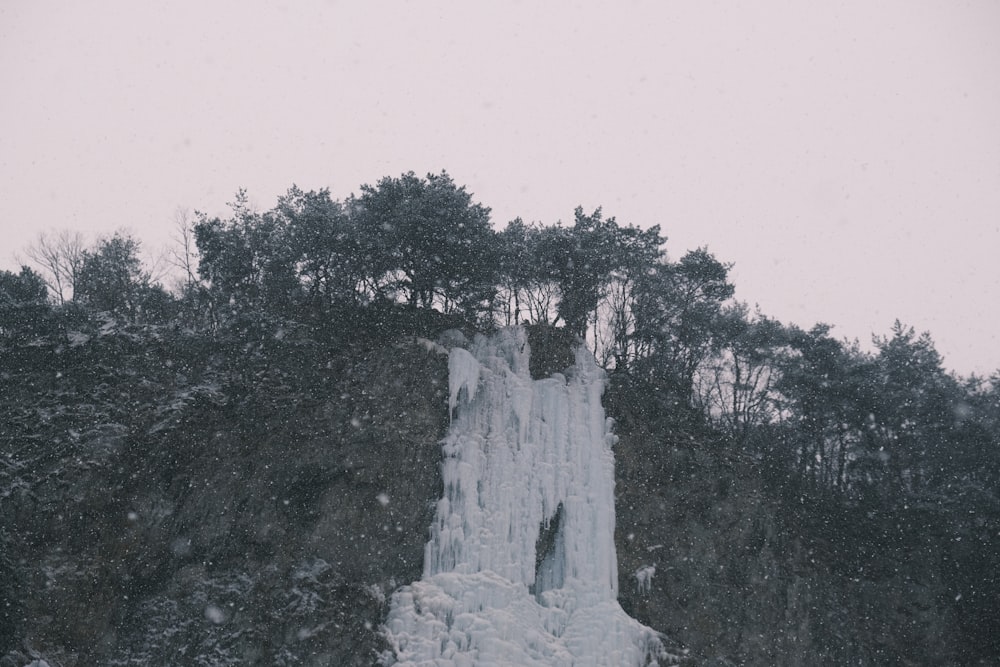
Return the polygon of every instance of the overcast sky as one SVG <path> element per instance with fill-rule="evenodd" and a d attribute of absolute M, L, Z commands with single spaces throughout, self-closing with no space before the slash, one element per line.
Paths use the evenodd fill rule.
<path fill-rule="evenodd" d="M 328 187 L 338 199 L 385 175 L 447 171 L 492 210 L 497 228 L 516 216 L 548 223 L 570 220 L 577 204 L 643 227 L 660 223 L 673 258 L 704 244 L 721 260 L 733 263 L 737 297 L 784 321 L 807 327 L 820 320 L 835 325 L 834 334 L 866 343 L 873 333 L 887 334 L 895 318 L 932 334 L 950 370 L 987 373 L 1000 367 L 1000 2 L 704 2 L 169 2 L 53 2 L 0 0 L 0 268 L 16 268 L 15 256 L 43 230 L 75 229 L 96 235 L 127 227 L 153 249 L 167 245 L 178 206 L 220 215 L 240 186 L 265 210 L 293 183 L 307 190 Z"/>

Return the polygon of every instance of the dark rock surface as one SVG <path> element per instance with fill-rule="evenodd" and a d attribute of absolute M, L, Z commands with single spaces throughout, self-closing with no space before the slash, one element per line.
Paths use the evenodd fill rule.
<path fill-rule="evenodd" d="M 388 594 L 399 584 L 419 578 L 433 502 L 440 494 L 438 442 L 447 426 L 447 358 L 410 339 L 333 349 L 287 333 L 238 348 L 226 343 L 214 347 L 176 335 L 158 345 L 144 333 L 114 330 L 47 346 L 30 364 L 4 374 L 5 411 L 2 522 L 5 610 L 0 664 L 21 666 L 39 657 L 54 665 L 371 665 L 382 646 L 379 632 Z"/>

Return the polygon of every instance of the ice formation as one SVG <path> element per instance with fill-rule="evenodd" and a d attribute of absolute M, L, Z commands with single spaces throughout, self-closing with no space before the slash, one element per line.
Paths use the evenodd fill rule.
<path fill-rule="evenodd" d="M 613 436 L 600 401 L 606 377 L 585 348 L 577 352 L 575 365 L 564 375 L 533 381 L 528 371 L 529 346 L 523 329 L 504 329 L 490 338 L 478 337 L 469 350 L 453 348 L 449 358 L 451 429 L 442 444 L 444 495 L 438 502 L 421 580 L 398 590 L 393 596 L 384 632 L 391 648 L 383 657 L 383 664 L 426 667 L 510 665 L 582 666 L 587 665 L 655 665 L 663 649 L 656 633 L 625 614 L 617 601 L 617 561 L 614 546 L 614 511 Z"/>
<path fill-rule="evenodd" d="M 637 588 L 640 593 L 649 593 L 651 589 L 652 580 L 655 575 L 656 571 L 655 565 L 649 565 L 638 569 L 635 573 L 637 584 Z"/>

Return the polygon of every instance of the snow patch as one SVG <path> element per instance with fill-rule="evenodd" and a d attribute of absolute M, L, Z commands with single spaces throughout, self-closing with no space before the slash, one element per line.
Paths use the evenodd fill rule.
<path fill-rule="evenodd" d="M 210 604 L 205 607 L 204 614 L 206 619 L 215 624 L 219 624 L 224 623 L 226 619 L 226 615 L 223 609 L 213 604 Z"/>
<path fill-rule="evenodd" d="M 428 339 L 421 337 L 416 337 L 416 343 L 424 348 L 427 352 L 434 353 L 446 356 L 449 354 L 448 349 L 442 345 Z"/>
<path fill-rule="evenodd" d="M 66 335 L 71 349 L 85 344 L 90 341 L 90 336 L 80 331 L 69 331 Z"/>
<path fill-rule="evenodd" d="M 635 576 L 637 583 L 638 592 L 642 594 L 647 594 L 650 592 L 652 580 L 656 572 L 656 567 L 652 565 L 641 567 L 635 572 Z"/>

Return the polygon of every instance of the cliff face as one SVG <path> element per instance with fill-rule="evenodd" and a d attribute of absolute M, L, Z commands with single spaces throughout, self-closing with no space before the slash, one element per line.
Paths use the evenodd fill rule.
<path fill-rule="evenodd" d="M 370 665 L 381 646 L 379 627 L 384 617 L 386 596 L 400 584 L 419 577 L 433 502 L 440 496 L 439 443 L 447 424 L 447 361 L 441 354 L 411 340 L 333 349 L 290 331 L 235 347 L 159 332 L 122 330 L 111 326 L 75 332 L 7 356 L 3 386 L 5 411 L 2 517 L 6 598 L 1 664 L 19 666 L 41 657 L 53 665 L 332 665 Z"/>
<path fill-rule="evenodd" d="M 111 322 L 78 322 L 47 338 L 6 346 L 0 352 L 0 443 L 0 667 L 21 667 L 37 659 L 61 665 L 370 665 L 385 646 L 380 632 L 392 590 L 420 578 L 435 503 L 442 495 L 440 442 L 448 426 L 448 367 L 441 348 L 411 337 L 338 342 L 301 330 L 279 329 L 220 342 L 175 330 L 123 328 Z M 687 665 L 963 664 L 934 552 L 893 549 L 881 545 L 877 517 L 825 514 L 794 493 L 769 486 L 761 464 L 653 405 L 642 392 L 613 382 L 603 402 L 615 425 L 616 529 L 620 603 L 627 613 L 687 648 Z M 868 530 L 868 550 L 843 551 L 836 537 L 847 530 Z"/>

